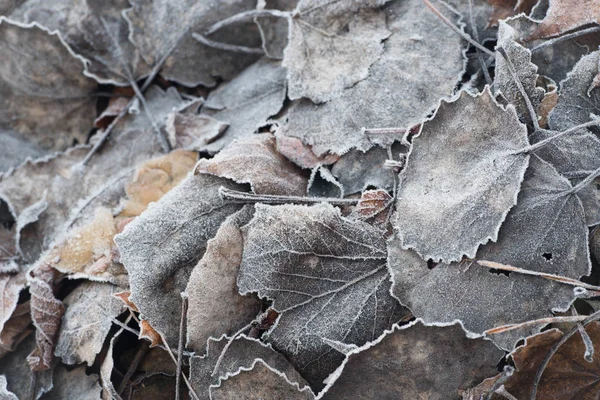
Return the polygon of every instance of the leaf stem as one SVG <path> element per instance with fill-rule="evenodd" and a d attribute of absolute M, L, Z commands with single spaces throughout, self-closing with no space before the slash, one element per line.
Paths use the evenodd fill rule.
<path fill-rule="evenodd" d="M 600 32 L 600 26 L 595 26 L 597 27 L 592 27 L 574 32 L 554 38 L 548 40 L 541 44 L 534 47 L 529 51 L 533 52 L 538 51 L 542 49 L 553 45 L 566 40 L 572 39 L 591 33 Z"/>
<path fill-rule="evenodd" d="M 219 194 L 222 199 L 229 202 L 240 203 L 253 203 L 276 204 L 298 203 L 303 204 L 312 204 L 324 202 L 336 205 L 353 205 L 358 203 L 361 199 L 348 199 L 312 197 L 292 196 L 270 195 L 262 195 L 239 191 L 234 190 L 223 187 L 219 187 Z"/>
<path fill-rule="evenodd" d="M 561 137 L 574 132 L 581 129 L 590 127 L 600 125 L 600 120 L 593 120 L 570 128 L 560 132 L 552 136 L 533 144 L 516 151 L 513 154 L 531 153 L 543 147 L 557 139 Z"/>
<path fill-rule="evenodd" d="M 185 333 L 186 325 L 186 320 L 188 305 L 188 299 L 187 295 L 184 291 L 182 294 L 181 292 L 182 303 L 180 324 L 179 331 L 178 352 L 177 356 L 176 375 L 176 387 L 175 400 L 180 400 L 180 378 L 182 374 L 183 347 L 183 338 Z"/>
<path fill-rule="evenodd" d="M 192 37 L 199 42 L 209 47 L 227 51 L 237 52 L 251 54 L 264 54 L 263 48 L 257 48 L 231 44 L 215 41 L 209 39 L 204 36 L 197 33 L 192 33 Z"/>
<path fill-rule="evenodd" d="M 271 9 L 267 9 L 263 10 L 252 10 L 240 13 L 227 18 L 216 23 L 211 26 L 205 31 L 205 35 L 207 36 L 229 25 L 230 25 L 252 19 L 256 17 L 267 17 L 269 16 L 285 18 L 291 18 L 291 13 L 283 11 Z"/>

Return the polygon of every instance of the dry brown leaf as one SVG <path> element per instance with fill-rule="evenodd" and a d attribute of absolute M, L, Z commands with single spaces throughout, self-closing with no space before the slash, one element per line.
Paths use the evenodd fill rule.
<path fill-rule="evenodd" d="M 7 353 L 15 350 L 22 341 L 34 331 L 30 328 L 31 320 L 30 301 L 18 305 L 9 319 L 4 325 L 0 334 L 0 358 L 4 356 Z"/>
<path fill-rule="evenodd" d="M 338 154 L 327 154 L 318 156 L 312 151 L 311 146 L 305 144 L 298 138 L 287 136 L 276 136 L 276 147 L 278 152 L 294 163 L 302 168 L 312 169 L 324 165 L 329 165 L 335 163 L 340 157 Z"/>
<path fill-rule="evenodd" d="M 379 189 L 380 190 L 368 190 L 363 192 L 356 208 L 354 211 L 358 218 L 365 220 L 382 215 L 382 212 L 390 206 L 392 202 L 392 198 L 387 191 Z M 386 217 L 385 212 L 382 216 Z"/>
<path fill-rule="evenodd" d="M 130 310 L 135 312 L 139 312 L 139 310 L 135 304 L 128 298 L 131 294 L 131 292 L 129 291 L 126 291 L 122 292 L 116 293 L 112 296 L 114 296 L 120 299 Z"/>
<path fill-rule="evenodd" d="M 44 395 L 43 400 L 64 400 L 68 399 L 87 400 L 97 400 L 100 398 L 101 388 L 98 375 L 95 374 L 87 375 L 85 366 L 81 365 L 73 369 L 67 369 L 66 366 L 60 365 L 55 368 L 53 376 L 53 389 Z"/>
<path fill-rule="evenodd" d="M 178 149 L 193 150 L 201 151 L 207 144 L 211 143 L 222 135 L 228 127 L 227 123 L 218 120 L 208 115 L 201 115 L 181 113 L 174 113 L 169 115 L 167 122 L 166 129 L 171 146 Z"/>
<path fill-rule="evenodd" d="M 155 347 L 162 344 L 163 341 L 160 335 L 150 324 L 147 320 L 140 320 L 140 328 L 139 339 L 146 339 L 150 340 L 150 348 Z"/>
<path fill-rule="evenodd" d="M 196 166 L 196 172 L 208 174 L 230 179 L 240 184 L 249 183 L 256 194 L 292 195 L 301 196 L 306 194 L 308 178 L 299 168 L 277 152 L 275 137 L 269 133 L 263 133 L 243 138 L 233 142 L 211 159 L 201 159 Z"/>
<path fill-rule="evenodd" d="M 560 35 L 566 32 L 571 31 L 588 24 L 600 24 L 600 0 L 550 0 L 550 5 L 546 15 L 539 26 L 527 40 L 532 40 Z"/>

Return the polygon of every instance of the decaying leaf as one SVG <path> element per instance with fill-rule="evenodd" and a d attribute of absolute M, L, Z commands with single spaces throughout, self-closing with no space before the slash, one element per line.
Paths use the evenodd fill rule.
<path fill-rule="evenodd" d="M 9 320 L 8 319 L 5 323 L 0 333 L 0 358 L 10 352 L 15 351 L 18 345 L 34 331 L 30 327 L 32 321 L 31 316 L 30 301 L 17 305 Z"/>
<path fill-rule="evenodd" d="M 240 205 L 224 203 L 217 191 L 221 186 L 238 190 L 242 187 L 222 178 L 201 174 L 189 176 L 157 202 L 153 204 L 140 216 L 127 225 L 124 231 L 115 237 L 122 263 L 128 271 L 131 287 L 131 300 L 137 305 L 143 317 L 159 332 L 164 336 L 170 345 L 176 348 L 180 316 L 181 304 L 180 293 L 184 291 L 193 268 L 205 253 L 207 241 L 215 235 L 222 222 L 230 215 L 241 208 Z"/>
<path fill-rule="evenodd" d="M 63 150 L 75 143 L 84 143 L 93 123 L 96 100 L 94 95 L 97 85 L 95 81 L 83 75 L 84 64 L 82 59 L 74 54 L 57 33 L 51 33 L 45 28 L 34 23 L 25 25 L 0 17 L 0 53 L 4 62 L 0 71 L 0 126 L 14 129 L 45 149 Z"/>
<path fill-rule="evenodd" d="M 328 385 L 322 398 L 327 400 L 389 398 L 442 400 L 456 398 L 461 391 L 468 388 L 491 372 L 496 372 L 496 364 L 505 354 L 486 339 L 468 339 L 458 324 L 445 327 L 429 327 L 418 321 L 401 327 L 395 326 L 375 341 L 353 350 L 347 354 L 343 364 L 329 380 Z"/>
<path fill-rule="evenodd" d="M 174 113 L 169 115 L 166 128 L 169 135 L 169 140 L 172 147 L 181 149 L 201 151 L 207 145 L 211 143 L 223 135 L 229 124 L 220 121 L 207 115 L 201 115 L 185 113 Z"/>
<path fill-rule="evenodd" d="M 192 37 L 193 32 L 204 33 L 212 24 L 239 13 L 255 9 L 256 1 L 240 0 L 219 1 L 213 0 L 199 2 L 192 0 L 173 2 L 157 0 L 148 1 L 130 0 L 132 8 L 124 13 L 130 24 L 130 38 L 139 50 L 141 55 L 148 64 L 153 67 L 166 57 L 161 73 L 166 79 L 175 81 L 188 86 L 215 86 L 217 78 L 230 79 L 258 58 L 256 54 L 247 54 L 213 48 L 199 42 Z M 257 28 L 251 20 L 247 23 L 226 28 L 210 36 L 211 40 L 250 47 L 260 47 L 261 41 Z"/>
<path fill-rule="evenodd" d="M 65 298 L 64 303 L 67 312 L 63 315 L 54 355 L 61 358 L 65 364 L 77 364 L 85 362 L 91 367 L 97 355 L 101 350 L 105 339 L 112 325 L 112 320 L 125 310 L 124 305 L 113 296 L 119 289 L 115 286 L 107 283 L 89 282 L 84 282 Z"/>
<path fill-rule="evenodd" d="M 392 127 L 409 128 L 423 119 L 435 108 L 441 97 L 451 95 L 456 84 L 462 74 L 464 62 L 460 36 L 454 35 L 418 0 L 409 0 L 391 3 L 385 10 L 388 29 L 392 34 L 386 41 L 384 53 L 370 68 L 368 77 L 342 92 L 340 96 L 318 106 L 306 99 L 296 102 L 289 110 L 286 123 L 278 134 L 300 138 L 306 144 L 312 145 L 312 149 L 318 156 L 328 153 L 343 154 L 355 146 L 364 151 L 373 146 L 361 133 L 362 128 L 377 128 Z M 449 17 L 455 21 L 456 14 Z"/>
<path fill-rule="evenodd" d="M 69 370 L 64 366 L 60 365 L 54 369 L 53 380 L 53 386 L 51 390 L 43 396 L 43 400 L 62 400 L 67 399 L 90 400 L 96 400 L 100 398 L 101 388 L 98 375 L 93 374 L 89 375 L 85 372 L 86 368 L 82 365 Z"/>
<path fill-rule="evenodd" d="M 539 27 L 533 34 L 533 38 L 542 38 L 556 36 L 589 24 L 600 24 L 600 1 L 596 0 L 549 0 L 549 8 L 545 17 L 542 21 Z"/>
<path fill-rule="evenodd" d="M 122 15 L 122 11 L 129 7 L 129 2 L 125 0 L 111 0 L 98 3 L 81 0 L 60 1 L 28 0 L 23 2 L 10 14 L 10 18 L 25 23 L 36 22 L 51 30 L 58 30 L 68 45 L 79 55 L 85 57 L 86 72 L 100 82 L 105 84 L 130 85 L 130 79 L 139 79 L 148 73 L 148 67 L 139 56 L 139 52 L 128 39 L 128 25 L 126 20 Z"/>
<path fill-rule="evenodd" d="M 211 159 L 201 159 L 196 166 L 196 172 L 208 174 L 230 179 L 240 184 L 250 183 L 254 193 L 261 194 L 292 195 L 301 196 L 307 192 L 308 177 L 297 167 L 276 151 L 276 139 L 271 133 L 263 133 L 243 138 L 233 142 Z"/>
<path fill-rule="evenodd" d="M 163 339 L 160 334 L 160 333 L 155 330 L 150 324 L 147 320 L 140 320 L 140 328 L 139 339 L 146 339 L 150 341 L 149 347 L 152 348 L 160 345 L 163 343 Z"/>
<path fill-rule="evenodd" d="M 322 387 L 322 381 L 338 367 L 344 357 L 324 344 L 323 339 L 359 345 L 375 339 L 395 322 L 399 321 L 406 312 L 389 294 L 390 281 L 385 265 L 385 233 L 363 222 L 348 220 L 342 217 L 339 210 L 330 205 L 321 204 L 310 207 L 289 205 L 271 206 L 257 204 L 254 219 L 242 229 L 244 236 L 244 251 L 238 281 L 241 294 L 254 292 L 273 301 L 272 307 L 281 314 L 274 327 L 263 337 L 290 360 L 316 391 Z"/>
<path fill-rule="evenodd" d="M 278 152 L 294 163 L 302 168 L 312 169 L 324 165 L 329 165 L 334 163 L 341 157 L 335 154 L 330 154 L 319 156 L 315 155 L 310 146 L 304 144 L 300 139 L 286 136 L 276 136 L 276 147 Z"/>
<path fill-rule="evenodd" d="M 504 109 L 495 102 L 487 88 L 481 95 L 474 97 L 463 91 L 453 102 L 442 102 L 432 119 L 424 122 L 419 135 L 413 141 L 406 165 L 400 176 L 395 227 L 399 232 L 402 246 L 416 250 L 425 260 L 459 261 L 463 256 L 474 257 L 479 245 L 496 240 L 500 227 L 508 212 L 516 202 L 521 183 L 530 157 L 517 151 L 528 145 L 526 127 L 519 122 L 513 107 Z"/>
<path fill-rule="evenodd" d="M 204 146 L 198 150 L 206 151 L 210 153 L 215 153 L 232 141 L 252 134 L 262 126 L 266 124 L 267 120 L 279 112 L 286 97 L 285 69 L 281 67 L 280 62 L 263 58 L 253 64 L 231 81 L 219 87 L 209 95 L 201 110 L 204 113 L 228 124 L 228 128 L 222 136 Z"/>
<path fill-rule="evenodd" d="M 531 51 L 521 45 L 517 42 L 519 33 L 507 22 L 501 21 L 499 25 L 497 48 L 502 48 L 508 57 L 524 90 L 533 106 L 534 110 L 538 109 L 544 96 L 544 90 L 537 86 L 537 66 L 531 62 Z M 526 101 L 521 93 L 506 61 L 497 51 L 494 82 L 494 87 L 496 91 L 500 92 L 505 99 L 514 106 L 521 120 L 527 123 L 531 124 L 531 117 L 528 112 Z"/>
<path fill-rule="evenodd" d="M 551 129 L 558 130 L 562 130 L 587 122 L 591 120 L 590 114 L 600 115 L 600 88 L 593 87 L 593 83 L 595 76 L 599 73 L 600 49 L 582 58 L 568 75 L 566 79 L 561 82 L 559 97 L 557 105 L 549 115 L 549 125 Z"/>
<path fill-rule="evenodd" d="M 386 25 L 386 16 L 384 12 L 375 8 L 384 4 L 388 0 L 381 0 L 365 2 L 359 1 L 331 2 L 326 0 L 301 0 L 294 11 L 288 45 L 284 50 L 283 66 L 287 68 L 287 77 L 289 88 L 288 96 L 293 100 L 307 98 L 316 103 L 322 103 L 340 95 L 344 89 L 351 87 L 368 76 L 370 66 L 380 58 L 384 47 L 381 42 L 391 34 Z"/>
<path fill-rule="evenodd" d="M 22 273 L 16 275 L 8 274 L 0 274 L 0 292 L 1 296 L 0 318 L 0 333 L 3 333 L 5 323 L 10 319 L 17 306 L 20 292 L 26 285 L 26 279 L 24 274 Z M 3 342 L 1 335 L 0 337 L 0 342 Z"/>
<path fill-rule="evenodd" d="M 304 392 L 310 393 L 307 383 L 287 360 L 284 356 L 273 350 L 270 345 L 266 345 L 258 340 L 242 335 L 232 341 L 230 346 L 224 354 L 219 364 L 215 369 L 216 364 L 228 341 L 226 335 L 218 339 L 211 338 L 207 343 L 207 352 L 203 357 L 192 356 L 190 363 L 190 381 L 197 395 L 202 400 L 211 398 L 210 393 L 215 387 L 219 387 L 223 380 L 231 376 L 237 375 L 240 371 L 251 370 L 257 362 L 262 362 L 285 376 L 286 380 Z"/>
<path fill-rule="evenodd" d="M 361 198 L 354 211 L 353 212 L 359 219 L 366 220 L 376 217 L 391 206 L 393 200 L 387 191 L 379 189 L 380 190 L 367 190 L 362 193 Z"/>
<path fill-rule="evenodd" d="M 219 386 L 210 388 L 210 398 L 216 400 L 224 400 L 237 398 L 242 392 L 245 398 L 250 400 L 275 399 L 298 400 L 312 400 L 316 398 L 308 387 L 300 391 L 297 383 L 293 383 L 289 381 L 286 375 L 272 368 L 266 363 L 258 358 L 252 367 L 249 371 L 241 369 L 235 374 L 229 376 L 221 381 Z"/>
<path fill-rule="evenodd" d="M 253 206 L 247 206 L 241 210 L 227 218 L 221 225 L 214 238 L 208 241 L 205 254 L 193 270 L 190 277 L 185 291 L 188 296 L 187 327 L 187 345 L 199 353 L 204 352 L 204 347 L 210 337 L 219 337 L 224 334 L 231 335 L 252 321 L 260 313 L 262 302 L 254 296 L 240 296 L 237 290 L 236 280 L 242 258 L 243 244 L 242 234 L 240 227 L 248 223 L 253 215 Z"/>

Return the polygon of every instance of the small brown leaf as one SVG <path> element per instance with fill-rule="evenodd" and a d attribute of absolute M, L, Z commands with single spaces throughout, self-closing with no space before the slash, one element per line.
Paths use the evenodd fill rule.
<path fill-rule="evenodd" d="M 23 340 L 34 331 L 30 328 L 31 320 L 30 301 L 18 305 L 9 319 L 5 324 L 0 334 L 0 358 L 6 354 L 6 353 L 14 351 Z"/>
<path fill-rule="evenodd" d="M 155 347 L 163 343 L 162 339 L 159 333 L 151 326 L 149 322 L 145 320 L 140 320 L 140 330 L 139 339 L 149 339 L 151 343 L 149 347 Z"/>
<path fill-rule="evenodd" d="M 376 216 L 386 209 L 391 205 L 392 198 L 387 191 L 379 189 L 380 190 L 368 190 L 362 193 L 361 197 L 355 211 L 360 219 L 366 220 Z"/>
<path fill-rule="evenodd" d="M 113 294 L 113 296 L 119 298 L 130 310 L 135 312 L 139 312 L 139 310 L 135 304 L 128 298 L 131 294 L 130 290 L 117 293 Z"/>
<path fill-rule="evenodd" d="M 278 152 L 294 163 L 302 168 L 311 169 L 324 165 L 329 165 L 335 163 L 340 157 L 338 154 L 326 154 L 318 156 L 313 152 L 310 145 L 306 145 L 298 138 L 287 136 L 277 136 L 276 141 L 276 147 Z"/>
<path fill-rule="evenodd" d="M 224 133 L 228 126 L 228 124 L 206 115 L 174 113 L 169 115 L 166 126 L 166 130 L 169 135 L 169 141 L 173 148 L 200 151 L 203 147 L 217 139 Z"/>

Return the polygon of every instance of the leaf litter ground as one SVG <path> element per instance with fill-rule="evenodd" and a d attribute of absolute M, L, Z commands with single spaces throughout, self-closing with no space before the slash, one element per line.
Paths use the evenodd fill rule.
<path fill-rule="evenodd" d="M 139 1 L 28 0 L 0 5 L 0 136 L 0 399 L 328 399 L 417 398 L 440 399 L 594 399 L 599 396 L 598 369 L 600 275 L 598 231 L 600 220 L 600 25 L 598 1 L 385 0 Z"/>

